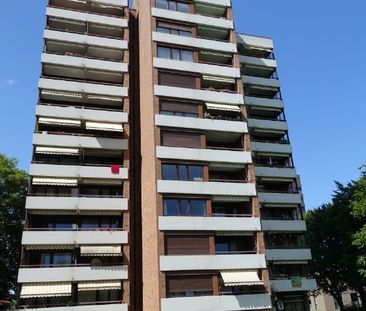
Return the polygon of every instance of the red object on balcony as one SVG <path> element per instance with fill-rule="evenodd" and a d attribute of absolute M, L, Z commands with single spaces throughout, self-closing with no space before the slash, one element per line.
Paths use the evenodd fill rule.
<path fill-rule="evenodd" d="M 111 165 L 111 170 L 112 174 L 119 174 L 120 172 L 120 165 Z"/>

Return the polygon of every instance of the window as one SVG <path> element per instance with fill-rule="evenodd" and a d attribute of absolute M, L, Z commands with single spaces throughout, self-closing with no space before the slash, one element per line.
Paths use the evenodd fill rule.
<path fill-rule="evenodd" d="M 159 75 L 159 84 L 162 85 L 179 87 L 196 89 L 196 77 L 192 75 L 173 73 L 164 72 L 160 72 Z M 178 57 L 177 55 L 173 57 Z"/>
<path fill-rule="evenodd" d="M 200 275 L 196 276 L 177 276 L 167 277 L 167 298 L 178 297 L 206 296 L 213 295 L 213 291 L 212 276 L 210 275 Z"/>
<path fill-rule="evenodd" d="M 203 179 L 203 166 L 193 165 L 171 164 L 162 164 L 162 176 L 164 180 L 181 180 L 185 181 L 189 180 L 190 181 L 202 181 Z"/>
<path fill-rule="evenodd" d="M 192 37 L 192 32 L 191 30 L 187 30 L 171 28 L 168 26 L 157 26 L 156 30 L 157 32 L 170 34 L 184 36 L 188 37 Z"/>
<path fill-rule="evenodd" d="M 120 290 L 100 290 L 96 291 L 79 291 L 78 294 L 78 302 L 81 303 L 89 303 L 103 301 L 118 301 L 121 299 Z"/>
<path fill-rule="evenodd" d="M 188 3 L 179 2 L 167 0 L 156 0 L 156 7 L 158 8 L 176 11 L 187 13 L 191 12 L 190 11 L 190 8 Z"/>
<path fill-rule="evenodd" d="M 189 50 L 179 49 L 175 48 L 171 48 L 158 46 L 158 58 L 162 58 L 169 59 L 193 62 L 193 51 Z"/>
<path fill-rule="evenodd" d="M 72 254 L 70 253 L 41 253 L 40 258 L 40 265 L 44 266 L 59 265 L 68 265 L 72 263 Z"/>
<path fill-rule="evenodd" d="M 201 148 L 201 134 L 197 133 L 174 132 L 172 131 L 161 131 L 161 144 L 164 146 L 180 147 L 191 148 Z"/>
<path fill-rule="evenodd" d="M 187 216 L 202 217 L 206 216 L 205 200 L 193 199 L 164 199 L 163 203 L 164 207 L 164 216 Z"/>
<path fill-rule="evenodd" d="M 187 103 L 183 103 L 171 101 L 161 101 L 160 104 L 160 114 L 167 115 L 171 115 L 189 117 L 193 117 L 197 118 L 198 116 L 198 105 L 196 104 Z"/>
<path fill-rule="evenodd" d="M 209 236 L 166 236 L 165 241 L 165 255 L 209 255 L 210 253 Z"/>

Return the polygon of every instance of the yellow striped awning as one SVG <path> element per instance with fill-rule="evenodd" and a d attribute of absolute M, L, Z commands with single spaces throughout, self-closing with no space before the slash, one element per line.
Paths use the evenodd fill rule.
<path fill-rule="evenodd" d="M 69 126 L 76 127 L 80 127 L 81 125 L 81 121 L 79 120 L 68 119 L 56 118 L 40 117 L 38 121 L 39 124 L 56 125 Z"/>
<path fill-rule="evenodd" d="M 121 246 L 80 246 L 80 252 L 81 256 L 120 256 L 122 255 Z"/>
<path fill-rule="evenodd" d="M 121 281 L 94 281 L 92 282 L 84 282 L 78 283 L 78 291 L 86 291 L 105 290 L 110 290 L 121 289 Z"/>
<path fill-rule="evenodd" d="M 68 186 L 77 186 L 78 184 L 78 180 L 74 178 L 61 178 L 43 177 L 33 177 L 32 182 L 33 185 L 49 185 Z"/>
<path fill-rule="evenodd" d="M 123 132 L 123 125 L 121 124 L 105 123 L 97 122 L 93 122 L 87 121 L 86 124 L 86 129 L 93 130 L 107 131 L 118 132 Z"/>
<path fill-rule="evenodd" d="M 248 286 L 261 285 L 264 283 L 259 278 L 257 270 L 225 270 L 220 272 L 221 275 L 225 286 L 239 286 L 244 285 Z"/>
<path fill-rule="evenodd" d="M 72 148 L 54 147 L 50 147 L 38 146 L 35 148 L 35 152 L 38 154 L 43 154 L 62 155 L 75 155 L 75 156 L 79 154 L 79 149 L 77 148 Z"/>
<path fill-rule="evenodd" d="M 47 297 L 56 297 L 71 296 L 72 287 L 71 283 L 26 283 L 22 285 L 21 291 L 21 295 L 20 293 L 21 298 L 26 298 Z"/>
<path fill-rule="evenodd" d="M 237 81 L 235 79 L 229 78 L 220 77 L 214 76 L 203 75 L 202 78 L 203 80 L 207 81 L 211 81 L 223 83 L 233 84 Z"/>
<path fill-rule="evenodd" d="M 234 105 L 215 104 L 213 104 L 215 103 L 205 103 L 206 108 L 209 110 L 227 111 L 230 112 L 240 112 L 240 108 L 238 106 Z"/>
<path fill-rule="evenodd" d="M 212 197 L 212 201 L 217 202 L 247 202 L 249 201 L 249 197 L 241 196 L 225 196 L 215 195 Z"/>

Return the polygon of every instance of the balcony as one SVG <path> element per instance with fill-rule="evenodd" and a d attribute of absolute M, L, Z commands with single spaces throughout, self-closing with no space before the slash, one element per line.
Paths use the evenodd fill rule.
<path fill-rule="evenodd" d="M 249 118 L 248 121 L 248 126 L 254 130 L 259 129 L 262 131 L 266 131 L 270 132 L 273 131 L 278 132 L 282 132 L 286 133 L 288 130 L 288 125 L 286 121 L 281 121 L 275 120 L 277 121 L 263 119 L 255 118 Z"/>
<path fill-rule="evenodd" d="M 197 118 L 185 117 L 165 115 L 157 114 L 155 117 L 155 125 L 159 126 L 172 127 L 182 128 L 189 129 L 197 129 L 205 131 L 225 132 L 234 133 L 248 133 L 247 123 L 241 122 L 222 120 L 209 119 Z"/>
<path fill-rule="evenodd" d="M 271 280 L 271 286 L 273 291 L 276 292 L 293 292 L 300 291 L 304 292 L 309 291 L 313 291 L 318 289 L 318 287 L 315 279 L 309 278 L 301 278 L 301 282 L 296 281 L 296 285 L 291 279 L 283 280 Z"/>
<path fill-rule="evenodd" d="M 260 192 L 259 190 L 258 194 L 258 198 L 260 203 L 265 204 L 285 204 L 301 205 L 303 202 L 302 197 L 300 193 L 286 193 L 266 192 Z"/>
<path fill-rule="evenodd" d="M 128 150 L 128 139 L 119 139 L 98 137 L 94 137 L 91 135 L 79 135 L 63 133 L 51 133 L 43 132 L 41 133 L 35 133 L 33 136 L 33 145 L 38 146 L 62 147 L 79 148 L 99 149 L 116 150 Z"/>
<path fill-rule="evenodd" d="M 240 78 L 240 69 L 228 66 L 220 66 L 211 64 L 183 61 L 167 59 L 159 58 L 154 58 L 153 62 L 155 68 L 167 69 L 172 70 L 191 72 L 200 74 L 215 75 L 219 75 L 223 77 L 236 78 Z"/>
<path fill-rule="evenodd" d="M 250 152 L 241 151 L 221 150 L 208 149 L 186 148 L 170 147 L 160 146 L 156 146 L 156 157 L 159 159 L 176 159 L 183 160 L 202 161 L 214 163 L 231 164 L 240 164 L 241 166 L 245 166 L 245 164 L 252 163 L 251 154 Z"/>
<path fill-rule="evenodd" d="M 296 170 L 293 168 L 279 167 L 268 167 L 260 166 L 260 164 L 259 164 L 255 166 L 255 173 L 257 177 L 268 177 L 282 179 L 294 179 L 297 177 Z"/>
<path fill-rule="evenodd" d="M 215 51 L 230 53 L 237 53 L 237 48 L 235 44 L 229 42 L 217 41 L 208 39 L 189 37 L 182 36 L 163 33 L 157 32 L 153 32 L 152 37 L 153 41 L 165 43 L 182 46 L 192 47 L 200 49 L 207 49 Z M 178 13 L 177 11 L 173 13 Z M 183 12 L 179 14 L 184 14 Z M 171 12 L 173 11 L 168 11 Z"/>
<path fill-rule="evenodd" d="M 301 232 L 306 231 L 306 226 L 305 221 L 293 220 L 262 220 L 261 222 L 262 226 L 262 230 L 266 231 L 287 232 L 297 232 L 297 231 Z"/>
<path fill-rule="evenodd" d="M 79 82 L 55 79 L 41 78 L 39 81 L 39 88 L 41 91 L 41 95 L 46 91 L 50 92 L 55 91 L 62 91 L 74 93 L 81 93 L 99 95 L 113 96 L 118 97 L 128 97 L 128 88 L 119 86 L 107 85 L 99 83 L 91 83 Z"/>
<path fill-rule="evenodd" d="M 215 27 L 227 29 L 234 29 L 233 21 L 222 18 L 217 18 L 200 15 L 179 12 L 157 8 L 152 8 L 152 16 L 155 17 L 172 20 L 183 22 L 212 27 Z"/>
<path fill-rule="evenodd" d="M 282 109 L 284 108 L 284 104 L 282 100 L 280 99 L 261 98 L 252 96 L 246 96 L 244 97 L 245 105 L 251 106 L 255 106 L 269 108 L 278 109 Z"/>
<path fill-rule="evenodd" d="M 52 231 L 45 229 L 34 229 L 23 231 L 22 245 L 27 246 L 39 246 L 62 245 L 100 245 L 108 243 L 111 244 L 128 244 L 128 233 L 125 231 L 107 228 L 105 229 L 101 228 L 100 230 L 83 229 Z"/>
<path fill-rule="evenodd" d="M 263 71 L 267 73 L 273 72 L 277 67 L 277 63 L 276 60 L 272 59 L 264 58 L 259 58 L 251 56 L 240 55 L 240 61 L 242 64 L 249 65 L 257 67 L 261 67 L 257 70 Z"/>
<path fill-rule="evenodd" d="M 47 211 L 67 211 L 75 213 L 80 211 L 81 212 L 93 211 L 106 212 L 118 212 L 120 213 L 128 210 L 128 200 L 125 198 L 101 197 L 84 197 L 82 196 L 76 197 L 36 196 L 28 196 L 26 200 L 26 210 L 30 213 L 38 211 L 42 211 L 44 213 Z"/>
<path fill-rule="evenodd" d="M 26 310 L 33 311 L 43 311 L 41 310 L 48 311 L 101 311 L 99 310 L 108 311 L 128 311 L 128 305 L 126 304 L 116 303 L 106 304 L 106 302 L 103 303 L 97 302 L 93 305 L 73 305 L 71 304 L 68 306 L 53 307 L 41 308 L 36 307 L 34 308 L 30 307 L 26 307 Z M 22 305 L 17 311 L 24 310 Z"/>
<path fill-rule="evenodd" d="M 250 76 L 242 76 L 242 82 L 243 80 L 244 84 L 248 84 L 261 87 L 280 88 L 280 81 L 277 79 L 269 78 L 265 78 Z"/>
<path fill-rule="evenodd" d="M 287 154 L 291 154 L 292 152 L 292 148 L 288 141 L 275 141 L 269 140 L 267 141 L 252 141 L 251 146 L 252 146 L 252 150 L 256 152 L 269 153 Z"/>
<path fill-rule="evenodd" d="M 239 34 L 238 32 L 237 36 L 237 40 L 238 44 L 252 47 L 265 49 L 269 50 L 273 50 L 273 43 L 272 39 L 269 38 L 256 36 L 244 34 Z"/>
<path fill-rule="evenodd" d="M 96 109 L 91 109 L 80 107 L 66 106 L 46 104 L 38 104 L 36 108 L 36 115 L 39 116 L 57 118 L 67 118 L 79 120 L 102 121 L 116 123 L 128 123 L 128 114 L 124 112 L 118 111 L 112 111 Z"/>
<path fill-rule="evenodd" d="M 191 194 L 210 195 L 233 196 L 241 196 L 248 197 L 255 196 L 256 192 L 255 185 L 251 183 L 220 182 L 206 182 L 186 181 L 164 180 L 158 180 L 157 188 L 159 193 L 172 194 Z"/>
<path fill-rule="evenodd" d="M 42 164 L 32 163 L 30 167 L 30 172 L 28 173 L 32 176 L 55 177 L 70 178 L 82 178 L 99 179 L 122 180 L 128 178 L 128 168 L 120 168 L 119 173 L 113 173 L 111 167 L 85 166 L 60 165 Z"/>
<path fill-rule="evenodd" d="M 168 86 L 160 85 L 154 85 L 154 92 L 155 96 L 169 97 L 193 100 L 197 100 L 201 101 L 217 103 L 224 103 L 230 105 L 243 105 L 244 101 L 243 96 L 240 94 L 225 92 L 214 91 L 194 89 L 177 87 Z"/>
<path fill-rule="evenodd" d="M 162 231 L 209 231 L 232 232 L 245 231 L 247 232 L 260 231 L 261 227 L 259 218 L 253 217 L 191 217 L 169 216 L 160 216 L 159 219 L 159 230 Z"/>
<path fill-rule="evenodd" d="M 231 1 L 229 0 L 194 0 L 194 2 L 204 3 L 207 4 L 226 7 L 231 7 Z"/>
<path fill-rule="evenodd" d="M 261 254 L 231 254 L 229 255 L 208 255 L 186 256 L 188 255 L 180 256 L 160 256 L 160 271 L 164 272 L 169 271 L 189 271 L 196 270 L 200 271 L 213 270 L 248 269 L 261 269 L 266 268 L 265 256 Z"/>
<path fill-rule="evenodd" d="M 112 266 L 81 266 L 63 267 L 41 268 L 19 268 L 18 281 L 20 283 L 62 282 L 88 281 L 117 280 L 124 280 L 128 278 L 128 266 L 119 266 L 116 265 Z"/>
<path fill-rule="evenodd" d="M 302 261 L 307 260 L 311 260 L 312 258 L 310 249 L 306 248 L 283 248 L 279 247 L 275 249 L 266 249 L 266 257 L 267 261 L 294 261 L 298 260 Z"/>
<path fill-rule="evenodd" d="M 161 311 L 182 310 L 200 311 L 205 310 L 223 311 L 240 310 L 255 310 L 272 309 L 272 305 L 270 295 L 266 293 L 267 294 L 255 294 L 239 295 L 217 296 L 190 297 L 178 298 L 166 298 L 161 300 Z"/>

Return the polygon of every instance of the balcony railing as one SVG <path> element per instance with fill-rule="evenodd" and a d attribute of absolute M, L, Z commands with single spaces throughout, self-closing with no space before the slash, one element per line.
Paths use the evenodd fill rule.
<path fill-rule="evenodd" d="M 246 179 L 229 179 L 213 178 L 209 178 L 209 181 L 212 182 L 216 182 L 233 183 L 249 183 L 250 181 Z"/>
<path fill-rule="evenodd" d="M 290 141 L 288 140 L 273 140 L 265 139 L 261 140 L 257 139 L 253 139 L 252 142 L 264 143 L 281 144 L 290 144 Z"/>
<path fill-rule="evenodd" d="M 121 228 L 104 227 L 96 228 L 82 228 L 75 226 L 75 228 L 27 228 L 27 227 L 22 230 L 25 231 L 36 231 L 55 232 L 70 232 L 70 231 L 75 232 L 79 232 L 94 231 L 92 232 L 99 231 L 109 231 L 107 232 L 114 231 L 125 231 L 125 229 Z"/>
<path fill-rule="evenodd" d="M 114 194 L 106 195 L 95 195 L 79 194 L 75 195 L 71 193 L 28 193 L 27 196 L 42 197 L 64 197 L 91 198 L 124 198 L 124 196 L 119 194 L 113 195 Z"/>
<path fill-rule="evenodd" d="M 247 251 L 215 251 L 215 254 L 218 255 L 237 255 L 254 254 L 259 254 L 259 252 L 255 250 L 249 250 Z"/>
<path fill-rule="evenodd" d="M 67 103 L 63 104 L 59 103 L 50 103 L 38 102 L 37 106 L 38 105 L 42 106 L 57 107 L 66 108 L 70 108 L 70 106 L 73 108 L 82 110 L 86 109 L 89 110 L 106 111 L 123 113 L 124 111 L 120 107 L 115 109 L 111 108 L 97 107 L 85 105 L 86 104 L 82 105 L 75 104 L 77 105 L 71 105 Z"/>
<path fill-rule="evenodd" d="M 256 217 L 252 214 L 242 214 L 234 213 L 236 214 L 222 213 L 212 213 L 212 216 L 215 217 L 232 217 L 237 218 L 235 217 L 242 218 L 249 218 Z"/>
<path fill-rule="evenodd" d="M 17 306 L 18 309 L 23 309 L 27 310 L 29 309 L 48 308 L 69 307 L 86 306 L 91 305 L 95 305 L 116 304 L 122 304 L 126 303 L 122 300 L 112 301 L 107 300 L 109 301 L 104 301 L 78 302 L 80 303 L 74 302 L 70 302 L 62 304 L 36 304 L 38 305 L 22 304 Z"/>

